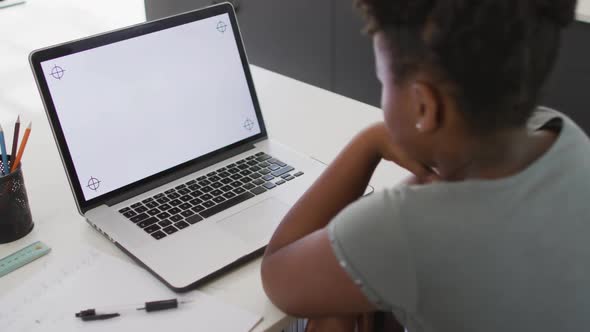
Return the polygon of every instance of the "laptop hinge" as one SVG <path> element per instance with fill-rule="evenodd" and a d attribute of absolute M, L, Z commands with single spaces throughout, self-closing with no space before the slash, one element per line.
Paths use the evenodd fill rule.
<path fill-rule="evenodd" d="M 105 201 L 106 206 L 112 206 L 127 200 L 151 190 L 203 169 L 250 150 L 254 149 L 256 147 L 251 144 L 246 144 L 227 151 L 208 159 L 208 160 L 196 163 L 188 166 L 169 175 L 159 178 L 144 185 L 138 187 Z"/>

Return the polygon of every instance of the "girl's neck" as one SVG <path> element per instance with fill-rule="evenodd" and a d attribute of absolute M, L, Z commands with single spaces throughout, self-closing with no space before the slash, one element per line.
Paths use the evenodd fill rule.
<path fill-rule="evenodd" d="M 442 158 L 437 163 L 436 168 L 441 178 L 446 181 L 461 181 L 469 179 L 498 179 L 508 177 L 519 173 L 527 168 L 538 159 L 550 148 L 557 138 L 557 133 L 549 130 L 532 131 L 526 128 L 506 130 L 491 136 L 466 139 L 461 140 L 465 142 L 453 150 L 447 158 Z"/>

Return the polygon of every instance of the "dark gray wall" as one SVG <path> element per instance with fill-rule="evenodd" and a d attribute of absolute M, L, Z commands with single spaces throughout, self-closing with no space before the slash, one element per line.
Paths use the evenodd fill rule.
<path fill-rule="evenodd" d="M 332 0 L 295 0 L 291 1 L 269 0 L 235 0 L 230 2 L 235 3 L 240 28 L 249 62 L 314 85 L 331 89 L 332 43 Z M 207 6 L 220 1 L 210 0 L 145 0 L 147 20 L 151 20 Z"/>
<path fill-rule="evenodd" d="M 353 8 L 352 1 L 335 0 L 333 6 L 334 34 L 333 47 L 334 51 L 333 62 L 333 68 L 332 91 L 380 107 L 381 86 L 376 77 L 374 66 L 374 59 L 372 42 L 371 38 L 362 32 L 365 23 L 357 9 Z"/>
<path fill-rule="evenodd" d="M 590 133 L 590 24 L 581 22 L 577 22 L 564 33 L 562 47 L 559 59 L 553 72 L 543 91 L 542 104 L 552 107 L 570 116 L 588 133 Z"/>
<path fill-rule="evenodd" d="M 260 66 L 361 101 L 376 106 L 380 105 L 380 85 L 375 76 L 371 38 L 361 33 L 364 24 L 359 14 L 353 7 L 351 0 L 232 0 L 236 5 L 239 22 L 250 62 Z M 561 54 L 557 65 L 544 90 L 542 104 L 555 108 L 569 115 L 590 134 L 590 24 L 577 22 L 565 32 Z M 220 0 L 145 0 L 147 18 L 150 20 L 210 5 Z"/>

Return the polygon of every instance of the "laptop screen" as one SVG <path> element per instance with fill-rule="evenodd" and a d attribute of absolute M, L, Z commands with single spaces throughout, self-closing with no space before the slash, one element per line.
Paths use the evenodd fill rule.
<path fill-rule="evenodd" d="M 85 201 L 100 196 L 261 133 L 260 123 L 244 70 L 239 48 L 229 15 L 226 13 L 179 25 L 42 62 L 41 67 Z"/>

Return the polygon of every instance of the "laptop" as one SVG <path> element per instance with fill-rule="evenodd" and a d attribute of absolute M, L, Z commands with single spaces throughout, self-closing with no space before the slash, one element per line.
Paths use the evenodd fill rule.
<path fill-rule="evenodd" d="M 233 8 L 226 3 L 34 51 L 30 56 L 30 62 L 46 111 L 79 211 L 92 226 L 172 289 L 179 292 L 186 291 L 261 253 L 286 212 L 320 175 L 325 165 L 268 137 Z"/>

